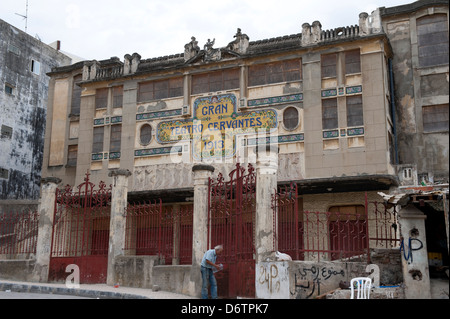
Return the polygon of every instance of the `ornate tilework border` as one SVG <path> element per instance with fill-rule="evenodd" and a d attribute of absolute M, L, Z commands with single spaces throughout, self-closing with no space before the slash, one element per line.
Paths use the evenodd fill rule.
<path fill-rule="evenodd" d="M 280 96 L 257 99 L 249 100 L 247 101 L 247 105 L 250 107 L 254 107 L 258 106 L 274 104 L 282 103 L 295 102 L 299 101 L 297 102 L 303 101 L 303 93 L 299 93 L 297 94 Z"/>
<path fill-rule="evenodd" d="M 103 118 L 96 118 L 98 119 L 94 119 L 94 126 L 100 125 L 104 125 L 105 121 L 105 119 Z"/>
<path fill-rule="evenodd" d="M 95 118 L 94 121 L 94 126 L 111 124 L 109 123 L 113 124 L 122 123 L 122 116 L 111 116 L 113 117 L 106 116 L 108 117 L 99 118 Z"/>
<path fill-rule="evenodd" d="M 182 109 L 176 109 L 174 110 L 170 110 L 153 112 L 143 113 L 136 114 L 136 120 L 147 120 L 152 119 L 169 117 L 182 115 Z"/>
<path fill-rule="evenodd" d="M 163 147 L 159 148 L 145 149 L 135 150 L 135 157 L 146 156 L 163 155 L 167 154 L 176 153 L 182 152 L 182 146 L 174 146 L 172 147 Z"/>
<path fill-rule="evenodd" d="M 323 98 L 339 96 L 344 96 L 344 90 L 343 86 L 338 88 L 334 88 L 323 90 L 321 92 L 321 97 Z M 357 86 L 353 86 L 345 87 L 345 93 L 346 95 L 363 93 L 362 92 L 362 87 L 363 86 L 359 85 Z"/>
<path fill-rule="evenodd" d="M 333 130 L 323 131 L 323 138 L 335 138 L 339 137 L 339 130 L 335 129 L 337 130 Z"/>
<path fill-rule="evenodd" d="M 120 159 L 121 153 L 122 152 L 110 152 L 109 155 L 109 159 Z"/>
<path fill-rule="evenodd" d="M 329 89 L 325 90 L 322 90 L 321 92 L 321 96 L 322 98 L 329 97 L 337 96 L 337 89 Z"/>
<path fill-rule="evenodd" d="M 266 144 L 277 143 L 285 143 L 296 142 L 300 142 L 304 141 L 304 135 L 305 134 L 301 133 L 300 134 L 282 135 L 278 136 L 278 140 L 276 136 L 274 136 L 266 137 Z M 248 139 L 247 144 L 249 146 L 253 146 L 257 145 L 257 141 L 259 139 L 255 138 L 250 138 L 252 139 Z M 264 144 L 262 143 L 258 143 L 259 144 Z"/>
<path fill-rule="evenodd" d="M 359 136 L 364 135 L 364 127 L 355 127 L 357 128 L 340 129 L 323 131 L 323 139 L 334 138 L 349 136 Z"/>
<path fill-rule="evenodd" d="M 347 129 L 347 135 L 349 136 L 353 136 L 364 135 L 364 127 L 357 127 L 359 128 L 355 128 Z"/>
<path fill-rule="evenodd" d="M 363 86 L 360 85 L 356 86 L 346 87 L 346 94 L 353 94 L 362 93 L 362 87 Z"/>
<path fill-rule="evenodd" d="M 108 157 L 108 153 L 93 153 L 91 156 L 92 161 L 99 161 L 105 159 L 103 158 L 107 159 Z"/>

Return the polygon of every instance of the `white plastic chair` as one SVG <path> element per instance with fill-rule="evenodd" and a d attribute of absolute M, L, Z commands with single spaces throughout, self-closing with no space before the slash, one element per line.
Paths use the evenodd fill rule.
<path fill-rule="evenodd" d="M 349 299 L 355 299 L 355 293 L 354 295 L 355 288 L 357 292 L 356 295 L 356 299 L 369 299 L 370 295 L 371 285 L 371 278 L 365 277 L 357 277 L 352 279 L 350 283 L 351 291 L 351 298 Z"/>

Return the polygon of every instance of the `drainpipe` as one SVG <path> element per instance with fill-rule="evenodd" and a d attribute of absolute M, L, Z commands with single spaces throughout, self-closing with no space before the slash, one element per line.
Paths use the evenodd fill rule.
<path fill-rule="evenodd" d="M 398 165 L 399 163 L 398 155 L 397 136 L 395 110 L 396 110 L 395 97 L 394 81 L 393 76 L 392 59 L 390 58 L 388 59 L 389 73 L 389 80 L 391 100 L 390 102 L 391 106 L 391 116 L 393 124 L 394 145 L 395 159 L 395 164 Z"/>

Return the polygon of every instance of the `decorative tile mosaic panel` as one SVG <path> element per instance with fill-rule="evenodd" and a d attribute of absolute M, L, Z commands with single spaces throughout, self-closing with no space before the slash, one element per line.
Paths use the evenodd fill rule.
<path fill-rule="evenodd" d="M 339 137 L 339 130 L 336 129 L 336 130 L 323 131 L 323 138 L 335 138 Z"/>
<path fill-rule="evenodd" d="M 346 94 L 353 94 L 362 93 L 362 87 L 363 86 L 360 85 L 356 86 L 346 87 Z"/>
<path fill-rule="evenodd" d="M 111 117 L 111 124 L 120 123 L 122 122 L 122 116 L 113 116 L 115 117 Z"/>
<path fill-rule="evenodd" d="M 103 118 L 96 118 L 98 119 L 94 119 L 94 126 L 99 125 L 104 125 L 105 121 L 105 119 Z"/>
<path fill-rule="evenodd" d="M 321 97 L 323 98 L 337 96 L 337 89 L 328 89 L 326 90 L 322 90 L 321 93 Z"/>
<path fill-rule="evenodd" d="M 303 101 L 303 93 L 299 93 L 297 94 L 289 95 L 273 97 L 264 98 L 258 99 L 248 100 L 247 104 L 249 107 L 253 107 L 265 105 L 275 104 L 279 103 L 298 102 Z"/>
<path fill-rule="evenodd" d="M 177 153 L 182 152 L 182 146 L 175 146 L 171 147 L 166 147 L 147 149 L 135 150 L 135 155 L 136 157 L 143 156 L 165 155 L 166 154 Z"/>
<path fill-rule="evenodd" d="M 359 128 L 355 128 L 347 129 L 347 135 L 350 136 L 364 135 L 364 127 L 357 127 Z"/>
<path fill-rule="evenodd" d="M 141 113 L 136 115 L 136 120 L 147 120 L 152 119 L 169 117 L 182 115 L 182 109 L 174 109 L 176 110 L 159 111 L 155 112 Z"/>
<path fill-rule="evenodd" d="M 94 161 L 102 160 L 103 158 L 103 153 L 93 153 L 91 159 Z"/>
<path fill-rule="evenodd" d="M 109 155 L 109 159 L 120 159 L 121 153 L 119 152 L 110 152 Z"/>
<path fill-rule="evenodd" d="M 266 144 L 277 143 L 285 143 L 296 142 L 300 142 L 304 141 L 304 135 L 305 134 L 301 133 L 300 134 L 282 135 L 278 136 L 278 137 L 274 136 L 266 137 L 266 141 L 265 142 Z M 252 146 L 257 145 L 257 140 L 259 144 L 264 144 L 261 140 L 261 142 L 256 138 L 252 138 L 247 141 L 248 146 Z"/>

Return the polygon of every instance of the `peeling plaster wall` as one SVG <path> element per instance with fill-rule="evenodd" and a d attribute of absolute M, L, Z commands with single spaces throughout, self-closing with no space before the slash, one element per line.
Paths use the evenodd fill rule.
<path fill-rule="evenodd" d="M 70 64 L 70 58 L 1 20 L 0 21 L 0 126 L 11 128 L 12 132 L 11 136 L 1 136 L 0 141 L 0 166 L 6 173 L 0 180 L 0 199 L 26 199 L 33 200 L 39 198 L 39 193 L 45 129 L 49 78 L 46 74 L 52 67 Z M 31 70 L 32 59 L 40 63 L 39 74 L 35 74 Z M 13 88 L 12 94 L 5 91 L 5 84 Z"/>
<path fill-rule="evenodd" d="M 448 104 L 449 98 L 449 64 L 443 64 L 430 67 L 419 67 L 417 28 L 416 21 L 421 17 L 444 13 L 448 15 L 448 6 L 430 4 L 415 11 L 383 17 L 383 27 L 390 41 L 393 51 L 393 67 L 395 88 L 396 118 L 398 136 L 397 137 L 399 161 L 399 165 L 416 164 L 420 184 L 422 175 L 428 181 L 438 183 L 448 182 L 449 176 L 449 140 L 448 129 L 441 132 L 424 132 L 422 110 L 423 106 Z"/>

